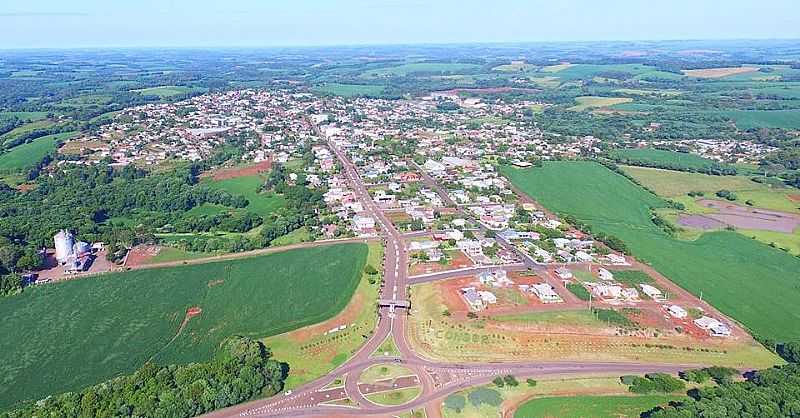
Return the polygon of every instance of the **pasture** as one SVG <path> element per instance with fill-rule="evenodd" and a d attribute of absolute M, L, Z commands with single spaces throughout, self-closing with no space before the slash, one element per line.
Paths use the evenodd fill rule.
<path fill-rule="evenodd" d="M 60 142 L 75 136 L 76 132 L 69 132 L 41 137 L 31 142 L 16 146 L 4 154 L 0 154 L 0 172 L 19 171 L 28 169 L 34 167 L 46 156 L 55 150 Z"/>
<path fill-rule="evenodd" d="M 365 72 L 362 76 L 371 77 L 406 76 L 416 73 L 437 74 L 454 74 L 478 70 L 482 67 L 476 64 L 456 63 L 417 62 L 419 63 L 409 63 L 396 66 L 376 69 Z"/>
<path fill-rule="evenodd" d="M 250 203 L 245 209 L 249 211 L 262 216 L 266 216 L 281 208 L 285 205 L 285 200 L 282 196 L 271 193 L 260 193 L 259 189 L 264 182 L 264 177 L 260 175 L 255 175 L 251 176 L 245 176 L 222 180 L 207 180 L 202 183 L 213 189 L 224 190 L 234 195 L 240 195 L 245 197 Z M 197 210 L 201 211 L 214 211 L 210 208 Z"/>
<path fill-rule="evenodd" d="M 52 127 L 56 123 L 49 120 L 39 120 L 31 122 L 22 125 L 0 136 L 0 147 L 4 146 L 9 141 L 26 134 L 39 129 L 46 129 Z"/>
<path fill-rule="evenodd" d="M 624 149 L 614 150 L 610 152 L 611 157 L 619 161 L 623 161 L 629 164 L 640 165 L 655 164 L 661 166 L 667 165 L 671 168 L 686 170 L 699 170 L 706 169 L 718 163 L 694 154 L 648 148 L 639 148 L 637 149 Z"/>
<path fill-rule="evenodd" d="M 206 89 L 202 88 L 182 86 L 162 86 L 158 87 L 131 90 L 145 96 L 157 96 L 160 98 L 167 98 L 182 95 L 193 93 L 201 93 L 206 91 Z"/>
<path fill-rule="evenodd" d="M 752 129 L 765 128 L 796 129 L 800 129 L 800 109 L 793 109 L 789 110 L 729 110 L 718 112 L 723 116 L 733 120 L 738 128 L 746 130 Z"/>
<path fill-rule="evenodd" d="M 0 314 L 4 319 L 0 325 L 0 410 L 20 401 L 38 399 L 53 393 L 74 390 L 123 374 L 129 374 L 150 359 L 160 364 L 183 363 L 208 360 L 223 339 L 234 334 L 258 338 L 277 334 L 325 320 L 337 314 L 346 306 L 359 282 L 367 256 L 367 246 L 362 244 L 344 244 L 288 251 L 263 256 L 227 261 L 158 269 L 135 270 L 29 288 L 22 294 L 0 299 Z M 198 306 L 203 312 L 185 322 L 187 309 Z"/>
<path fill-rule="evenodd" d="M 360 97 L 358 96 L 373 97 L 378 96 L 383 92 L 385 87 L 381 85 L 355 84 L 327 83 L 313 88 L 314 91 L 320 93 L 346 97 Z"/>
<path fill-rule="evenodd" d="M 610 418 L 639 417 L 642 413 L 659 405 L 663 405 L 681 398 L 681 396 L 655 395 L 631 396 L 618 395 L 616 396 L 592 396 L 550 397 L 533 399 L 522 404 L 514 414 L 514 418 L 550 417 Z"/>
<path fill-rule="evenodd" d="M 741 67 L 728 67 L 712 68 L 689 70 L 684 70 L 682 71 L 686 76 L 704 79 L 710 79 L 721 78 L 736 75 L 750 73 L 758 71 L 759 67 L 747 66 L 743 66 Z"/>
<path fill-rule="evenodd" d="M 690 242 L 672 239 L 650 220 L 650 208 L 663 208 L 666 203 L 623 177 L 596 163 L 574 162 L 546 162 L 542 168 L 523 170 L 503 167 L 503 172 L 515 185 L 551 210 L 560 213 L 568 213 L 592 227 L 594 231 L 607 233 L 622 239 L 638 258 L 651 265 L 677 284 L 698 296 L 702 292 L 704 299 L 757 334 L 783 341 L 800 338 L 800 313 L 795 308 L 800 301 L 800 289 L 797 285 L 797 279 L 800 275 L 800 259 L 736 233 L 727 231 L 707 233 Z"/>
<path fill-rule="evenodd" d="M 598 108 L 605 108 L 625 103 L 629 103 L 633 101 L 631 98 L 615 97 L 583 96 L 575 98 L 576 105 L 569 108 L 567 110 L 576 111 L 583 111 Z"/>
<path fill-rule="evenodd" d="M 714 192 L 721 190 L 728 190 L 736 193 L 736 204 L 744 205 L 747 200 L 752 200 L 754 206 L 772 210 L 796 213 L 800 213 L 800 204 L 791 198 L 797 194 L 796 190 L 786 187 L 772 187 L 766 184 L 757 183 L 745 176 L 718 176 L 641 167 L 625 166 L 623 170 L 643 185 L 661 196 L 680 201 L 693 211 L 706 212 L 701 208 L 696 208 L 692 203 L 694 199 L 687 196 L 688 192 L 697 191 L 703 192 L 709 197 L 714 198 Z"/>

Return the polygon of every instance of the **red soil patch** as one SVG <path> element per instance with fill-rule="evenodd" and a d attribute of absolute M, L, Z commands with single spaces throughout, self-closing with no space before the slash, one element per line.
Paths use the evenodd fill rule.
<path fill-rule="evenodd" d="M 156 256 L 160 252 L 160 247 L 155 245 L 139 245 L 130 250 L 125 261 L 125 266 L 133 268 L 147 264 L 147 261 Z"/>
<path fill-rule="evenodd" d="M 217 169 L 200 177 L 211 177 L 215 180 L 223 180 L 247 176 L 257 175 L 269 171 L 272 166 L 272 159 L 270 156 L 268 159 L 245 167 L 223 168 Z"/>
<path fill-rule="evenodd" d="M 409 270 L 409 275 L 415 275 L 442 272 L 452 270 L 474 266 L 472 262 L 462 251 L 452 251 L 447 254 L 452 257 L 451 261 L 446 265 L 435 262 L 431 262 L 417 263 L 411 266 Z"/>
<path fill-rule="evenodd" d="M 186 315 L 186 319 L 189 319 L 202 313 L 202 309 L 199 307 L 189 307 L 191 308 L 187 309 Z"/>
<path fill-rule="evenodd" d="M 23 183 L 16 186 L 16 189 L 22 192 L 27 192 L 36 188 L 36 184 L 27 183 Z"/>
<path fill-rule="evenodd" d="M 794 202 L 800 202 L 800 194 L 792 194 L 787 196 L 789 200 L 793 201 Z"/>

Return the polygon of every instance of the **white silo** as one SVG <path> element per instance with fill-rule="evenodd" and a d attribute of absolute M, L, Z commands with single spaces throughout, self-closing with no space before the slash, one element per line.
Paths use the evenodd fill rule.
<path fill-rule="evenodd" d="M 56 234 L 54 238 L 55 244 L 55 254 L 56 260 L 60 263 L 65 263 L 69 257 L 73 255 L 74 238 L 73 234 L 65 230 L 61 230 Z"/>

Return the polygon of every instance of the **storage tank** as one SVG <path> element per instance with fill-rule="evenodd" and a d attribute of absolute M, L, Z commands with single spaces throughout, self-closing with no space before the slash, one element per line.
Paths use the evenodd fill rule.
<path fill-rule="evenodd" d="M 77 241 L 79 242 L 76 242 L 73 249 L 73 253 L 76 255 L 80 256 L 85 254 L 89 254 L 91 251 L 91 247 L 89 243 L 81 241 Z"/>
<path fill-rule="evenodd" d="M 74 238 L 73 234 L 65 230 L 61 230 L 56 234 L 54 238 L 55 244 L 55 254 L 56 260 L 60 263 L 66 262 L 69 257 L 73 254 Z"/>

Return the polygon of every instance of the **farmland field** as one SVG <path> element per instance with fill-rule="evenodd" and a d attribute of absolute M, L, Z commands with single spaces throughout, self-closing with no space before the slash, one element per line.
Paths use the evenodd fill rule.
<path fill-rule="evenodd" d="M 419 63 L 410 63 L 397 66 L 377 69 L 366 72 L 363 76 L 370 77 L 397 76 L 406 76 L 413 73 L 456 73 L 480 69 L 480 65 L 474 64 L 450 63 L 432 63 L 421 62 Z"/>
<path fill-rule="evenodd" d="M 642 184 L 659 195 L 680 201 L 685 204 L 691 209 L 690 201 L 694 201 L 686 195 L 692 191 L 702 191 L 709 197 L 713 197 L 715 192 L 723 189 L 735 192 L 737 204 L 743 204 L 748 200 L 752 200 L 755 206 L 767 209 L 796 213 L 800 213 L 799 205 L 790 198 L 797 190 L 786 187 L 775 188 L 768 185 L 754 182 L 749 177 L 741 176 L 717 176 L 702 174 L 631 166 L 622 168 L 625 172 L 633 177 Z"/>
<path fill-rule="evenodd" d="M 253 258 L 159 269 L 138 270 L 29 288 L 23 294 L 0 299 L 0 314 L 5 319 L 0 325 L 0 410 L 24 399 L 38 399 L 51 393 L 78 389 L 118 375 L 130 373 L 152 358 L 159 364 L 182 363 L 207 360 L 223 338 L 236 334 L 257 338 L 274 335 L 330 318 L 345 307 L 359 282 L 367 255 L 367 246 L 362 244 L 343 244 L 282 252 Z M 193 318 L 178 332 L 189 307 L 200 307 L 201 314 Z"/>
<path fill-rule="evenodd" d="M 167 98 L 185 94 L 205 91 L 206 89 L 182 86 L 159 86 L 161 87 L 156 87 L 134 90 L 132 91 L 148 96 L 157 96 L 160 98 Z"/>
<path fill-rule="evenodd" d="M 550 209 L 560 213 L 567 213 L 592 226 L 593 230 L 613 235 L 622 239 L 636 256 L 651 265 L 679 285 L 697 295 L 703 293 L 704 299 L 757 334 L 781 340 L 800 339 L 800 325 L 791 326 L 786 324 L 800 324 L 800 315 L 794 307 L 800 302 L 800 289 L 796 280 L 800 275 L 800 259 L 736 233 L 727 231 L 707 233 L 695 241 L 681 241 L 671 238 L 651 222 L 649 209 L 665 207 L 665 202 L 615 173 L 596 163 L 584 162 L 549 162 L 541 168 L 524 170 L 504 168 L 504 172 L 516 186 Z"/>
<path fill-rule="evenodd" d="M 790 110 L 729 110 L 720 112 L 721 115 L 733 120 L 739 129 L 773 128 L 794 129 L 800 129 L 800 110 L 796 109 Z"/>
<path fill-rule="evenodd" d="M 56 124 L 49 120 L 39 120 L 24 124 L 0 136 L 0 146 L 2 146 L 8 142 L 8 141 L 38 129 L 46 129 L 51 127 Z"/>
<path fill-rule="evenodd" d="M 616 159 L 623 160 L 633 164 L 651 164 L 668 165 L 672 167 L 688 170 L 698 170 L 708 168 L 717 163 L 694 154 L 648 148 L 641 148 L 639 149 L 624 149 L 614 150 L 609 154 Z"/>
<path fill-rule="evenodd" d="M 698 78 L 719 78 L 742 74 L 750 73 L 758 71 L 759 67 L 745 66 L 740 67 L 727 67 L 713 68 L 690 70 L 684 70 L 683 73 L 688 76 Z"/>
<path fill-rule="evenodd" d="M 630 98 L 610 97 L 585 96 L 575 98 L 577 105 L 570 107 L 569 110 L 576 111 L 583 111 L 595 108 L 603 108 L 615 105 L 632 102 L 634 100 Z"/>
<path fill-rule="evenodd" d="M 246 209 L 256 214 L 264 216 L 268 215 L 281 207 L 285 204 L 284 198 L 278 195 L 269 193 L 259 193 L 258 191 L 264 181 L 263 177 L 258 175 L 238 177 L 219 181 L 214 180 L 210 180 L 204 183 L 211 188 L 224 190 L 234 195 L 240 195 L 245 197 L 250 202 Z"/>
<path fill-rule="evenodd" d="M 346 97 L 365 96 L 379 96 L 384 90 L 384 86 L 380 85 L 354 84 L 329 83 L 315 87 L 314 90 L 318 92 Z"/>
<path fill-rule="evenodd" d="M 75 135 L 75 132 L 69 132 L 41 137 L 29 143 L 16 146 L 9 151 L 0 155 L 0 172 L 5 171 L 16 171 L 28 169 L 36 165 L 48 154 L 56 149 L 58 143 Z"/>
<path fill-rule="evenodd" d="M 593 396 L 559 397 L 540 398 L 531 400 L 523 404 L 514 414 L 514 418 L 551 417 L 612 418 L 639 417 L 641 413 L 658 406 L 680 398 L 679 396 L 657 395 L 649 395 L 645 396 Z"/>

